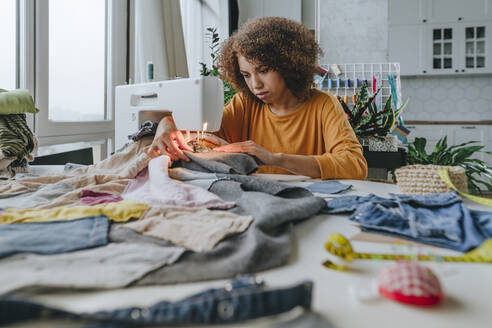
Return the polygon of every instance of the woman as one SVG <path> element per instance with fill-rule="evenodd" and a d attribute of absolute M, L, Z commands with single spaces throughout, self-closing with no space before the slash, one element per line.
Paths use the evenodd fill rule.
<path fill-rule="evenodd" d="M 276 17 L 253 19 L 245 24 L 224 43 L 218 59 L 218 67 L 222 78 L 230 82 L 238 92 L 225 106 L 220 130 L 216 134 L 231 144 L 214 148 L 216 152 L 247 153 L 257 158 L 261 164 L 259 173 L 297 174 L 324 179 L 365 179 L 367 172 L 367 164 L 363 156 L 362 149 L 348 121 L 342 108 L 334 96 L 311 87 L 320 49 L 311 32 L 304 26 L 292 20 Z M 165 117 L 160 122 L 151 149 L 155 151 L 165 152 L 174 160 L 180 159 L 189 160 L 182 150 L 193 151 L 186 143 L 182 134 L 176 127 L 171 117 Z"/>

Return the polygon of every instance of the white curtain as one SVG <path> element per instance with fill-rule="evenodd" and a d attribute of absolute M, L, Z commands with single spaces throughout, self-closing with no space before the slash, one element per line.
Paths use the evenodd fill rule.
<path fill-rule="evenodd" d="M 195 77 L 200 75 L 201 66 L 199 62 L 207 63 L 209 69 L 211 64 L 210 49 L 209 50 L 210 41 L 206 36 L 206 29 L 210 27 L 217 29 L 221 43 L 228 37 L 228 31 L 229 27 L 228 20 L 228 0 L 181 0 L 181 7 L 184 37 L 188 62 L 189 77 Z"/>
<path fill-rule="evenodd" d="M 147 63 L 152 61 L 154 68 L 154 81 L 172 79 L 176 77 L 188 77 L 188 71 L 181 18 L 180 4 L 178 0 L 136 0 L 134 3 L 135 17 L 135 27 L 134 31 L 135 45 L 134 49 L 135 57 L 134 69 L 135 79 L 135 83 L 140 83 L 147 82 Z"/>

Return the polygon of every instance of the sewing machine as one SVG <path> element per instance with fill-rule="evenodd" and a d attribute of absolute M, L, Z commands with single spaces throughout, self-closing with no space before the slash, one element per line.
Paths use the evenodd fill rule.
<path fill-rule="evenodd" d="M 180 130 L 203 131 L 217 131 L 220 127 L 223 110 L 223 84 L 219 78 L 208 76 L 203 77 L 170 80 L 138 84 L 117 86 L 115 93 L 115 149 L 121 148 L 128 140 L 128 135 L 136 132 L 144 121 L 149 120 L 158 122 L 161 118 L 172 113 L 176 125 Z"/>

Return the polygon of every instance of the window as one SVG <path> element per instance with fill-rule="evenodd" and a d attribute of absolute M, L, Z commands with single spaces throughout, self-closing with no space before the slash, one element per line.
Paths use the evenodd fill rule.
<path fill-rule="evenodd" d="M 86 0 L 82 1 L 48 0 L 39 1 L 17 0 L 26 5 L 33 19 L 26 19 L 26 31 L 32 31 L 31 36 L 25 38 L 32 41 L 31 51 L 27 54 L 34 62 L 32 72 L 36 106 L 41 110 L 36 116 L 35 129 L 42 147 L 72 143 L 96 143 L 103 139 L 107 145 L 111 145 L 114 137 L 114 87 L 126 82 L 127 38 L 127 11 L 128 1 L 114 0 Z M 104 154 L 106 148 L 103 144 Z"/>
<path fill-rule="evenodd" d="M 2 0 L 0 3 L 0 30 L 2 34 L 0 45 L 0 88 L 9 90 L 17 88 L 17 65 L 16 61 L 17 53 L 17 29 L 16 0 Z"/>
<path fill-rule="evenodd" d="M 49 105 L 49 119 L 53 121 L 96 121 L 105 119 L 105 77 L 106 65 L 105 60 L 106 50 L 106 2 L 99 0 L 69 1 L 62 0 L 50 0 L 49 5 Z"/>
<path fill-rule="evenodd" d="M 466 27 L 465 32 L 465 64 L 466 68 L 481 68 L 485 67 L 485 32 L 486 34 L 485 26 L 480 26 L 476 27 Z"/>
<path fill-rule="evenodd" d="M 433 37 L 433 63 L 432 65 L 433 69 L 449 69 L 453 67 L 452 58 L 452 54 L 453 30 L 450 28 L 438 29 L 433 29 L 432 35 Z"/>

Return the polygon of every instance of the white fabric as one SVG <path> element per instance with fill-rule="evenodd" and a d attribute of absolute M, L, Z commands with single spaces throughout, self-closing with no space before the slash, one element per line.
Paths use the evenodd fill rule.
<path fill-rule="evenodd" d="M 151 205 L 168 205 L 188 207 L 194 207 L 220 209 L 226 209 L 234 207 L 236 203 L 230 202 L 225 202 L 216 195 L 202 188 L 170 179 L 168 175 L 168 165 L 170 160 L 168 156 L 162 155 L 151 160 L 148 165 L 148 169 L 140 173 L 137 178 L 131 181 L 121 196 L 126 200 L 132 200 L 140 202 L 144 202 Z"/>

